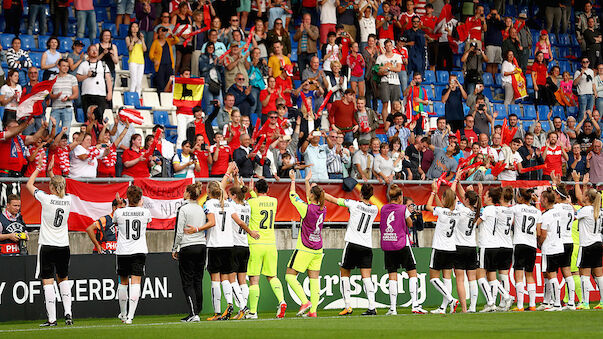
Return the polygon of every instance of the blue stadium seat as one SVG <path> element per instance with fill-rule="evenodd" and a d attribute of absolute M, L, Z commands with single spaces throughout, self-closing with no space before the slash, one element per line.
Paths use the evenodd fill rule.
<path fill-rule="evenodd" d="M 494 87 L 502 87 L 502 74 L 500 73 L 496 73 L 495 76 L 495 82 Z"/>
<path fill-rule="evenodd" d="M 484 86 L 489 87 L 494 86 L 494 81 L 492 75 L 489 73 L 483 73 L 482 78 L 484 85 Z"/>
<path fill-rule="evenodd" d="M 497 119 L 503 119 L 507 117 L 508 117 L 507 111 L 507 107 L 503 104 L 493 104 L 493 110 L 498 113 Z"/>
<path fill-rule="evenodd" d="M 454 54 L 453 57 L 453 67 L 456 69 L 460 69 L 462 68 L 462 64 L 461 60 L 462 56 L 457 54 Z"/>
<path fill-rule="evenodd" d="M 88 48 L 91 44 L 90 39 L 86 38 L 80 38 L 82 39 L 77 39 L 84 44 L 83 51 L 87 51 Z M 70 50 L 68 51 L 72 51 L 72 46 L 70 46 Z"/>
<path fill-rule="evenodd" d="M 434 72 L 430 70 L 426 70 L 424 74 L 424 79 L 422 83 L 422 84 L 426 85 L 430 85 L 435 84 L 436 80 L 435 74 Z"/>
<path fill-rule="evenodd" d="M 470 109 L 467 105 L 467 104 L 463 102 L 463 109 L 465 117 L 468 113 L 469 113 Z"/>
<path fill-rule="evenodd" d="M 536 120 L 538 117 L 536 113 L 536 108 L 532 105 L 524 105 L 523 108 L 523 119 L 526 120 Z"/>
<path fill-rule="evenodd" d="M 490 87 L 484 87 L 483 92 L 482 90 L 483 95 L 487 98 L 492 102 L 493 100 L 493 95 Z"/>
<path fill-rule="evenodd" d="M 127 24 L 121 24 L 119 28 L 119 33 L 117 36 L 117 38 L 124 39 L 127 35 L 129 27 L 129 25 Z"/>
<path fill-rule="evenodd" d="M 112 0 L 94 0 L 94 7 L 110 7 L 115 6 L 115 2 Z"/>
<path fill-rule="evenodd" d="M 550 110 L 548 105 L 538 105 L 537 109 L 538 111 L 538 119 L 546 122 L 548 119 L 548 117 L 547 117 Z"/>
<path fill-rule="evenodd" d="M 562 106 L 556 105 L 558 106 L 553 106 L 553 117 L 559 117 L 563 120 L 565 120 L 566 119 L 564 107 Z"/>
<path fill-rule="evenodd" d="M 59 52 L 64 53 L 72 50 L 73 41 L 71 38 L 65 37 L 60 37 L 58 38 L 59 42 L 59 49 L 58 47 Z"/>
<path fill-rule="evenodd" d="M 442 93 L 446 88 L 446 86 L 435 86 L 434 91 L 434 101 L 441 101 L 442 99 Z"/>
<path fill-rule="evenodd" d="M 35 40 L 33 36 L 23 34 L 18 37 L 21 39 L 21 48 L 28 51 L 32 50 L 36 48 L 36 45 Z"/>
<path fill-rule="evenodd" d="M 116 46 L 118 51 L 118 55 L 122 56 L 127 55 L 129 55 L 129 53 L 125 40 L 119 39 L 114 39 L 113 42 Z"/>
<path fill-rule="evenodd" d="M 96 5 L 94 10 L 96 15 L 96 18 L 97 22 L 108 22 L 109 20 L 107 14 L 107 12 L 105 8 L 101 8 Z"/>
<path fill-rule="evenodd" d="M 47 41 L 49 40 L 50 36 L 44 36 L 40 35 L 39 37 L 38 35 L 38 48 L 31 49 L 33 50 L 31 51 L 36 51 L 43 52 L 47 50 Z"/>
<path fill-rule="evenodd" d="M 565 33 L 559 35 L 558 43 L 560 46 L 564 46 L 567 47 L 571 45 L 571 40 L 569 34 Z"/>
<path fill-rule="evenodd" d="M 546 122 L 541 122 L 541 125 L 544 132 L 548 133 L 550 128 L 550 125 Z"/>
<path fill-rule="evenodd" d="M 117 32 L 116 25 L 113 23 L 103 23 L 102 26 L 102 30 L 104 30 L 106 29 L 110 31 L 112 35 L 112 37 L 117 37 Z M 100 35 L 100 32 L 99 33 Z"/>
<path fill-rule="evenodd" d="M 133 106 L 137 109 L 142 110 L 151 110 L 152 108 L 153 107 L 142 106 L 141 107 L 140 100 L 138 93 L 134 92 L 124 92 L 124 104 L 128 106 Z"/>
<path fill-rule="evenodd" d="M 33 66 L 40 68 L 41 66 L 41 64 L 42 52 L 30 52 L 29 54 L 31 61 L 32 59 Z"/>
<path fill-rule="evenodd" d="M 438 85 L 447 85 L 449 81 L 449 75 L 448 71 L 447 71 L 443 70 L 445 71 L 436 71 L 437 80 L 435 84 Z"/>
<path fill-rule="evenodd" d="M 4 113 L 5 107 L 1 106 L 0 107 L 0 119 L 3 119 L 3 115 Z"/>
<path fill-rule="evenodd" d="M 464 85 L 464 77 L 462 72 L 460 71 L 452 71 L 451 70 L 450 75 L 456 75 L 458 79 L 458 81 L 462 84 L 460 85 Z"/>
<path fill-rule="evenodd" d="M 560 73 L 563 74 L 564 72 L 568 72 L 571 74 L 572 72 L 570 62 L 565 60 L 561 60 L 559 61 Z"/>
<path fill-rule="evenodd" d="M 535 122 L 531 120 L 527 120 L 522 122 L 522 126 L 526 132 L 530 130 L 529 129 L 534 123 Z"/>
<path fill-rule="evenodd" d="M 433 104 L 434 112 L 435 112 L 437 117 L 440 117 L 445 116 L 445 104 L 441 102 L 434 102 Z"/>
<path fill-rule="evenodd" d="M 176 126 L 171 124 L 169 118 L 169 113 L 166 111 L 154 111 L 153 114 L 153 123 L 156 125 L 161 125 L 167 128 L 175 128 Z"/>
<path fill-rule="evenodd" d="M 122 70 L 129 70 L 129 65 L 128 60 L 129 62 L 129 56 L 123 56 L 121 60 L 122 64 L 121 66 Z"/>
<path fill-rule="evenodd" d="M 549 36 L 549 40 L 551 44 L 552 45 L 556 46 L 557 44 L 557 38 L 555 34 L 553 33 L 549 33 L 548 36 Z"/>
<path fill-rule="evenodd" d="M 2 48 L 6 50 L 7 49 L 11 48 L 12 41 L 15 36 L 13 35 L 15 34 L 6 34 L 2 33 L 4 34 L 0 34 L 0 43 L 2 46 Z"/>
<path fill-rule="evenodd" d="M 434 94 L 432 89 L 431 86 L 423 86 L 424 82 L 421 86 L 421 88 L 425 89 L 426 92 L 429 100 L 434 100 Z"/>
<path fill-rule="evenodd" d="M 572 117 L 577 118 L 578 114 L 578 107 L 572 106 L 568 107 L 567 108 L 567 116 L 574 116 Z"/>
<path fill-rule="evenodd" d="M 384 134 L 376 134 L 376 136 L 380 141 L 382 143 L 388 143 L 388 137 Z"/>
<path fill-rule="evenodd" d="M 531 74 L 527 74 L 526 77 L 526 81 L 527 89 L 533 89 L 533 81 L 532 76 Z"/>
<path fill-rule="evenodd" d="M 515 104 L 511 104 L 510 106 L 509 104 L 509 115 L 512 114 L 514 114 L 518 116 L 518 118 L 522 116 L 521 111 L 521 109 L 519 105 Z"/>
<path fill-rule="evenodd" d="M 571 55 L 571 53 L 569 47 L 558 47 L 559 53 L 559 58 L 566 58 Z"/>

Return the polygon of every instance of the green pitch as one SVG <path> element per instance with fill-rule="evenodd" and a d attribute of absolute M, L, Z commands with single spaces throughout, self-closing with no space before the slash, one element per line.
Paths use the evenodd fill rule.
<path fill-rule="evenodd" d="M 179 320 L 182 315 L 165 316 L 137 316 L 132 325 L 123 325 L 116 319 L 75 319 L 75 325 L 67 328 L 60 318 L 58 327 L 47 329 L 38 328 L 40 321 L 0 323 L 0 337 L 21 338 L 50 337 L 71 338 L 97 337 L 104 338 L 185 338 L 185 336 L 202 336 L 212 338 L 329 338 L 334 339 L 386 337 L 393 338 L 405 336 L 441 338 L 446 337 L 497 337 L 516 338 L 520 337 L 547 338 L 577 337 L 586 338 L 603 336 L 603 311 L 592 310 L 586 311 L 503 313 L 475 314 L 417 315 L 409 314 L 407 309 L 399 309 L 397 316 L 385 316 L 386 309 L 377 310 L 380 315 L 371 317 L 359 316 L 364 310 L 357 309 L 352 316 L 342 317 L 337 316 L 338 311 L 319 311 L 319 319 L 304 319 L 294 317 L 293 309 L 283 320 L 272 319 L 275 314 L 260 314 L 260 320 L 251 320 L 191 323 L 181 323 Z"/>

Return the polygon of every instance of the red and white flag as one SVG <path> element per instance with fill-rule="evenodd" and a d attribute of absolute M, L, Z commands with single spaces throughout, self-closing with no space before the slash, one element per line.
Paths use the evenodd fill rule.
<path fill-rule="evenodd" d="M 31 92 L 21 97 L 19 104 L 17 107 L 17 115 L 16 113 L 17 120 L 20 120 L 21 118 L 28 117 L 33 114 L 36 115 L 40 115 L 45 112 L 39 110 L 35 111 L 33 106 L 38 102 L 44 100 L 48 94 L 52 91 L 52 88 L 56 81 L 56 78 L 52 80 L 43 81 L 33 86 Z"/>
<path fill-rule="evenodd" d="M 140 112 L 134 109 L 127 108 L 123 108 L 118 113 L 121 119 L 124 120 L 128 121 L 135 124 L 142 125 L 144 121 L 144 119 L 142 116 Z"/>
<path fill-rule="evenodd" d="M 151 229 L 173 229 L 175 223 L 177 211 L 184 201 L 183 196 L 187 185 L 192 184 L 194 179 L 190 178 L 174 181 L 161 181 L 144 178 L 139 179 L 135 179 L 133 184 L 139 186 L 143 192 L 143 206 L 151 211 L 152 221 L 148 228 Z"/>
<path fill-rule="evenodd" d="M 71 195 L 72 202 L 71 205 L 71 210 L 68 221 L 68 226 L 70 231 L 84 231 L 88 226 L 101 217 L 111 213 L 112 209 L 112 202 L 115 198 L 115 194 L 119 193 L 120 197 L 125 197 L 129 183 L 99 184 L 85 183 L 70 179 L 66 179 L 66 192 Z"/>

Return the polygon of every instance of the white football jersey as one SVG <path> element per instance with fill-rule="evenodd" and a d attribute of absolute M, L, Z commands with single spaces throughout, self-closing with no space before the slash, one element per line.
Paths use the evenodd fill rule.
<path fill-rule="evenodd" d="M 501 247 L 495 236 L 495 228 L 497 212 L 496 210 L 497 206 L 491 205 L 483 208 L 480 217 L 482 219 L 482 223 L 478 225 L 479 230 L 478 235 L 478 246 L 481 248 L 496 248 Z"/>
<path fill-rule="evenodd" d="M 350 215 L 344 240 L 347 242 L 370 248 L 372 248 L 372 226 L 379 211 L 379 208 L 375 205 L 349 199 L 339 199 L 337 203 L 341 206 L 344 206 L 348 208 Z"/>
<path fill-rule="evenodd" d="M 44 191 L 37 189 L 34 193 L 34 197 L 40 202 L 42 207 L 41 218 L 41 223 L 38 244 L 61 247 L 69 246 L 68 225 L 68 219 L 70 211 L 71 201 L 71 195 L 66 195 L 62 198 L 55 195 L 45 193 Z"/>
<path fill-rule="evenodd" d="M 233 236 L 233 240 L 234 246 L 239 246 L 248 247 L 248 239 L 247 232 L 238 225 L 232 220 Z M 244 204 L 239 204 L 232 201 L 234 207 L 239 218 L 248 226 L 251 214 L 251 210 L 249 205 L 245 201 Z"/>
<path fill-rule="evenodd" d="M 513 238 L 512 231 L 514 215 L 513 211 L 511 207 L 503 206 L 496 206 L 496 212 L 495 233 L 495 237 L 499 245 L 498 247 L 507 248 L 513 248 Z"/>
<path fill-rule="evenodd" d="M 569 243 L 573 243 L 572 234 L 572 225 L 575 219 L 576 212 L 571 204 L 563 203 L 555 204 L 553 208 L 560 211 L 561 221 L 560 219 L 562 241 L 564 244 Z"/>
<path fill-rule="evenodd" d="M 117 248 L 115 254 L 120 255 L 144 254 L 148 253 L 146 238 L 146 230 L 148 225 L 152 220 L 151 213 L 148 209 L 141 207 L 134 207 L 128 206 L 128 207 L 117 209 L 114 214 L 113 220 L 117 227 L 118 231 L 117 238 Z"/>
<path fill-rule="evenodd" d="M 533 206 L 525 204 L 518 204 L 511 208 L 514 215 L 514 222 L 513 243 L 514 245 L 521 244 L 536 248 L 537 246 L 537 225 L 541 223 L 542 213 L 540 210 Z"/>
<path fill-rule="evenodd" d="M 474 230 L 475 228 L 475 212 L 461 203 L 457 203 L 457 205 L 453 214 L 453 220 L 454 218 L 456 223 L 455 238 L 455 242 L 456 246 L 476 247 L 476 238 Z"/>
<path fill-rule="evenodd" d="M 433 237 L 432 248 L 445 251 L 456 251 L 456 245 L 454 236 L 457 221 L 457 219 L 453 217 L 453 211 L 447 208 L 439 207 L 434 207 L 433 215 L 438 218 L 437 220 Z"/>
<path fill-rule="evenodd" d="M 236 213 L 236 210 L 232 202 L 224 201 L 224 206 L 222 207 L 218 199 L 210 199 L 205 202 L 204 207 L 206 215 L 213 214 L 215 218 L 215 225 L 207 230 L 207 247 L 215 248 L 220 247 L 234 247 L 234 242 L 233 235 L 234 231 L 233 222 L 231 215 Z"/>
<path fill-rule="evenodd" d="M 594 214 L 594 210 L 593 206 L 584 206 L 577 212 L 576 219 L 578 219 L 578 225 L 580 242 L 580 246 L 584 247 L 589 246 L 597 242 L 601 242 L 601 235 L 603 227 L 603 210 L 600 212 L 598 220 L 595 223 Z"/>
<path fill-rule="evenodd" d="M 547 231 L 547 235 L 541 247 L 542 253 L 549 255 L 559 254 L 564 252 L 563 242 L 561 236 L 560 211 L 553 208 L 543 213 L 542 218 L 542 222 L 541 229 Z"/>

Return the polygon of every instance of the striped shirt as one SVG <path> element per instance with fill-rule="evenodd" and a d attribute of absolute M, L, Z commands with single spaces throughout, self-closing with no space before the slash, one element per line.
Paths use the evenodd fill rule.
<path fill-rule="evenodd" d="M 27 69 L 33 65 L 32 60 L 31 60 L 27 51 L 20 49 L 19 51 L 15 51 L 12 47 L 7 50 L 6 56 L 7 62 L 9 69 Z"/>
<path fill-rule="evenodd" d="M 73 93 L 73 87 L 77 87 L 78 83 L 76 77 L 70 74 L 66 74 L 63 76 L 54 76 L 50 79 L 58 78 L 52 88 L 52 93 L 55 94 L 61 93 L 60 97 L 52 101 L 52 108 L 60 108 L 73 107 L 73 100 L 68 100 L 63 102 L 61 99 L 65 97 L 70 97 Z"/>
<path fill-rule="evenodd" d="M 334 147 L 329 149 L 327 156 L 327 172 L 330 174 L 343 174 L 343 164 L 341 155 L 337 154 L 336 149 L 336 147 Z"/>

